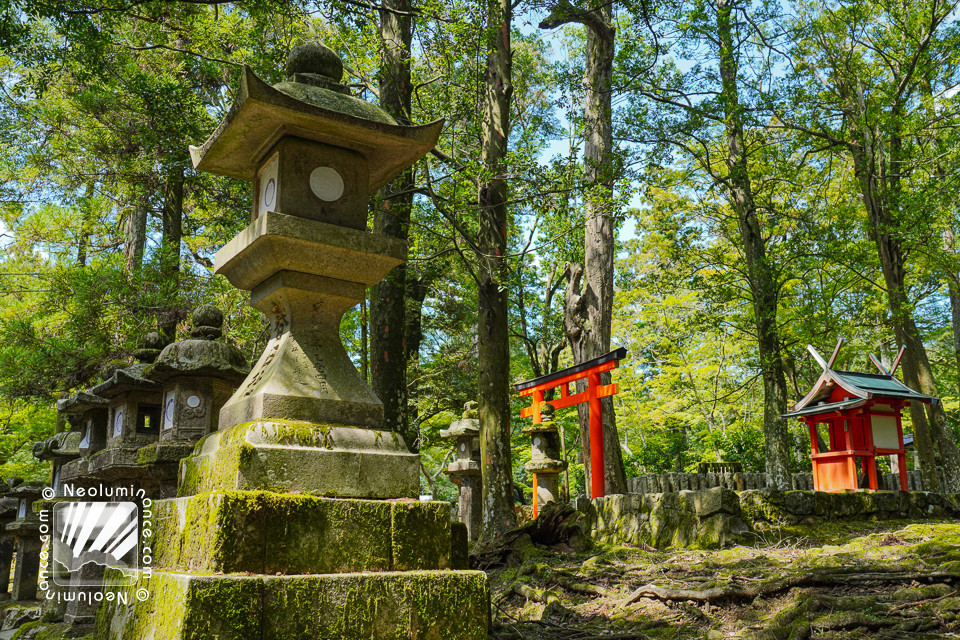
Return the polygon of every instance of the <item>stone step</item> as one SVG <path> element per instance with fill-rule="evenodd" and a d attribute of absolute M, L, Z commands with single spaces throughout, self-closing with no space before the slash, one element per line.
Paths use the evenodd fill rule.
<path fill-rule="evenodd" d="M 119 599 L 104 603 L 93 637 L 104 640 L 215 638 L 222 640 L 344 640 L 378 638 L 401 638 L 413 640 L 487 640 L 490 595 L 485 574 L 480 571 L 415 571 L 397 572 L 277 576 L 208 576 L 154 572 L 149 578 L 139 571 L 137 583 L 125 590 L 127 603 Z"/>
<path fill-rule="evenodd" d="M 260 491 L 227 491 L 154 502 L 150 530 L 154 567 L 179 571 L 237 573 L 295 574 L 370 571 L 440 570 L 450 568 L 451 554 L 450 505 L 444 502 L 422 502 L 411 500 L 372 500 L 324 498 L 302 494 L 282 494 Z"/>

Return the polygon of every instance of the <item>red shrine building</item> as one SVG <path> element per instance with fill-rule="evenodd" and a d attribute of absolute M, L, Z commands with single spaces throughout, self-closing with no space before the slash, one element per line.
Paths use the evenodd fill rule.
<path fill-rule="evenodd" d="M 842 343 L 842 339 L 827 362 L 809 344 L 807 348 L 823 368 L 823 372 L 811 390 L 784 418 L 796 418 L 807 425 L 810 433 L 814 488 L 818 491 L 834 492 L 867 488 L 877 490 L 877 456 L 896 456 L 901 489 L 907 491 L 907 480 L 901 411 L 912 402 L 933 403 L 938 399 L 915 392 L 894 377 L 903 354 L 903 348 L 888 371 L 873 354 L 869 357 L 881 372 L 877 374 L 834 370 L 833 366 Z"/>

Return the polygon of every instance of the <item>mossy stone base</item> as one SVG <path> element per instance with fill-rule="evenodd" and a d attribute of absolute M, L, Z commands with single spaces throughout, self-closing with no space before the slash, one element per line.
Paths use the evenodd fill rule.
<path fill-rule="evenodd" d="M 233 573 L 238 572 L 295 574 L 428 569 L 448 569 L 451 561 L 450 505 L 446 503 L 405 500 L 332 499 L 300 494 L 281 494 L 259 491 L 232 491 L 154 502 L 152 541 L 154 566 L 180 571 Z"/>
<path fill-rule="evenodd" d="M 401 437 L 394 433 L 339 425 L 324 425 L 297 421 L 259 420 L 239 424 L 210 434 L 199 441 L 192 456 L 181 461 L 181 476 L 178 494 L 184 496 L 213 491 L 246 490 L 264 490 L 280 492 L 299 492 L 331 497 L 352 498 L 415 498 L 419 492 L 419 456 L 408 451 Z"/>
<path fill-rule="evenodd" d="M 147 580 L 141 572 L 137 583 L 127 589 L 129 603 L 105 602 L 101 608 L 94 637 L 104 640 L 356 640 L 387 639 L 434 640 L 486 640 L 489 622 L 489 592 L 485 573 L 478 571 L 419 571 L 299 576 L 203 576 L 156 572 Z M 147 588 L 149 595 L 143 602 L 135 597 L 138 588 Z"/>

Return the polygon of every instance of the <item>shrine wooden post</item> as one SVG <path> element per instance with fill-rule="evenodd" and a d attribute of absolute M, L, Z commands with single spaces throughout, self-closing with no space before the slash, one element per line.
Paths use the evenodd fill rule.
<path fill-rule="evenodd" d="M 541 407 L 545 400 L 545 394 L 548 390 L 559 388 L 559 398 L 550 399 L 550 404 L 557 409 L 587 403 L 589 416 L 590 441 L 591 498 L 605 496 L 603 428 L 601 399 L 618 394 L 619 388 L 617 384 L 601 385 L 601 374 L 615 369 L 626 354 L 626 349 L 621 347 L 616 350 L 575 366 L 514 385 L 515 391 L 521 396 L 532 396 L 531 405 L 521 411 L 521 418 L 533 417 L 533 425 L 542 423 Z M 570 384 L 584 379 L 587 381 L 587 388 L 583 392 L 571 393 Z"/>

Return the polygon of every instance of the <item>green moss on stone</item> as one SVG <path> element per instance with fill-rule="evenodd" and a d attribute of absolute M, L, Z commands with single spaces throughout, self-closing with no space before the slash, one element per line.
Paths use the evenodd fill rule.
<path fill-rule="evenodd" d="M 435 569 L 450 568 L 451 537 L 450 528 L 450 505 L 444 502 L 392 501 L 391 530 L 392 570 Z"/>
<path fill-rule="evenodd" d="M 422 571 L 339 574 L 320 576 L 194 576 L 155 572 L 148 582 L 141 575 L 137 585 L 128 589 L 132 599 L 130 605 L 112 603 L 101 608 L 94 637 L 103 640 L 141 640 L 146 637 L 167 640 L 256 640 L 367 640 L 371 638 L 408 638 L 412 640 L 485 640 L 489 624 L 489 595 L 486 576 L 483 572 Z M 140 602 L 132 595 L 141 587 L 149 589 L 149 599 Z"/>
<path fill-rule="evenodd" d="M 450 568 L 451 542 L 449 504 L 440 502 L 394 501 L 325 498 L 304 494 L 282 494 L 260 491 L 225 491 L 156 502 L 152 541 L 156 566 L 183 571 L 281 573 L 285 574 L 424 569 Z"/>

